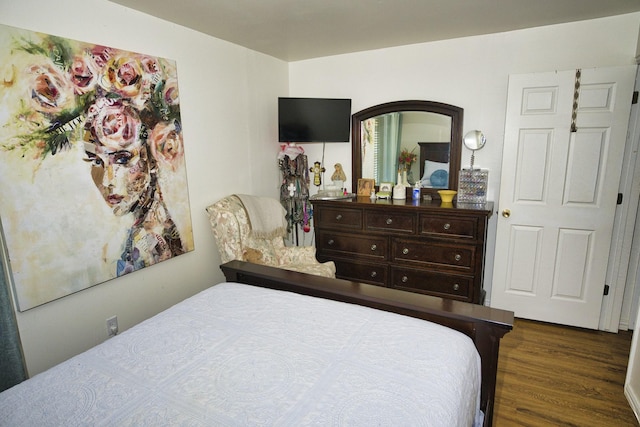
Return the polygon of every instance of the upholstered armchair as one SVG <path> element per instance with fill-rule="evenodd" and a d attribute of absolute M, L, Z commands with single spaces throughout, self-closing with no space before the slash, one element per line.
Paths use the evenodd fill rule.
<path fill-rule="evenodd" d="M 220 200 L 206 208 L 215 240 L 219 250 L 222 263 L 234 260 L 241 260 L 327 277 L 335 277 L 335 266 L 333 262 L 319 263 L 315 257 L 315 246 L 285 246 L 284 239 L 286 232 L 286 213 L 277 199 L 240 195 L 231 195 Z"/>

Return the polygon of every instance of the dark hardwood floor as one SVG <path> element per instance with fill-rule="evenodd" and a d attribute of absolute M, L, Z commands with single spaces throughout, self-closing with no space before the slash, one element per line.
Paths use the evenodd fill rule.
<path fill-rule="evenodd" d="M 615 334 L 554 325 L 520 319 L 516 319 L 513 330 L 504 337 L 501 343 L 498 371 L 494 426 L 639 426 L 624 394 L 623 389 L 632 334 L 631 330 Z"/>

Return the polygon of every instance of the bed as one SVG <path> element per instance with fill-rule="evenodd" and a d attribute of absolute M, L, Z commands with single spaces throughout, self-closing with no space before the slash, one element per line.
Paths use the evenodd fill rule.
<path fill-rule="evenodd" d="M 302 426 L 306 425 L 339 426 L 399 425 L 450 426 L 491 425 L 499 341 L 513 326 L 513 313 L 500 310 L 336 279 L 331 279 L 233 260 L 221 266 L 227 282 L 217 284 L 89 350 L 0 394 L 0 426 L 82 426 L 86 425 L 151 426 Z"/>

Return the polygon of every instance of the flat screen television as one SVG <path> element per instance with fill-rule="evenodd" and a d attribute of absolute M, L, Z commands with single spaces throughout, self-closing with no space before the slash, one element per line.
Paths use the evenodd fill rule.
<path fill-rule="evenodd" d="M 278 114 L 279 142 L 348 142 L 350 138 L 351 106 L 351 99 L 321 98 L 301 98 L 279 97 L 278 102 Z"/>

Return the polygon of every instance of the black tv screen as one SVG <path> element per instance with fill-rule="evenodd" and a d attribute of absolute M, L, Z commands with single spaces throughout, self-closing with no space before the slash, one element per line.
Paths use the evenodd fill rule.
<path fill-rule="evenodd" d="M 350 138 L 351 106 L 351 99 L 313 98 L 297 98 L 279 97 L 278 102 L 278 112 L 279 142 L 348 142 Z"/>

